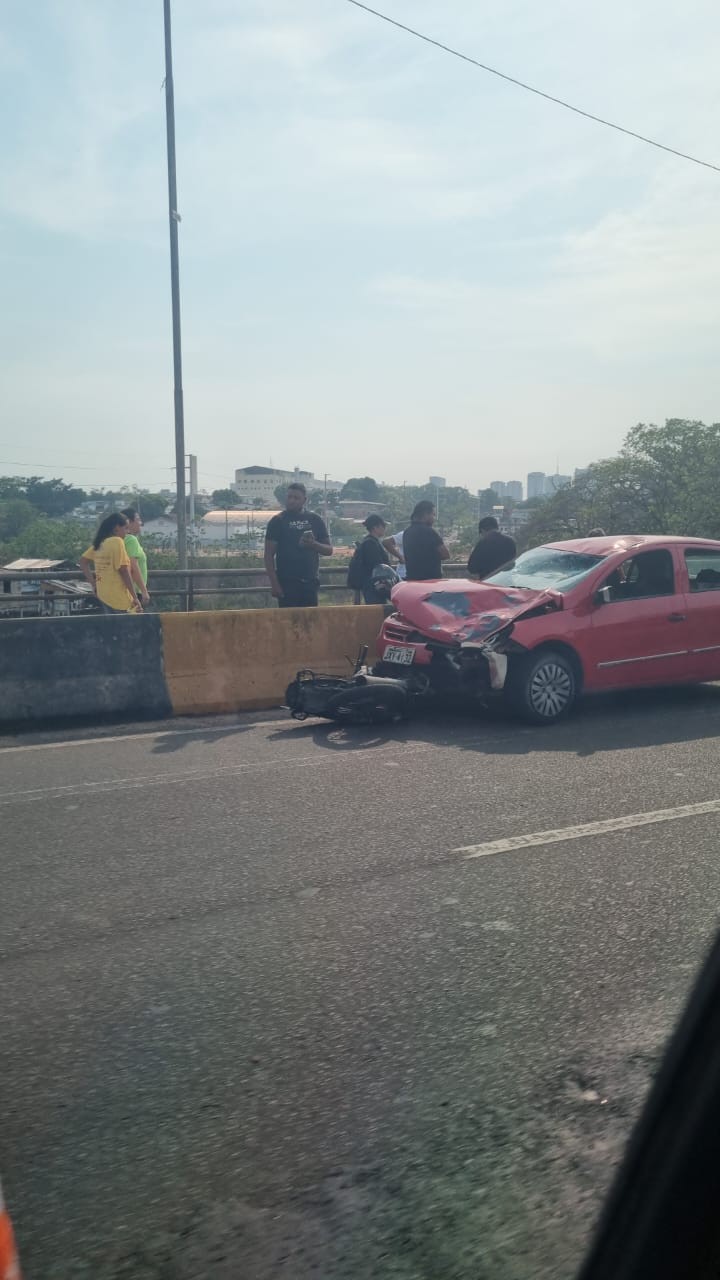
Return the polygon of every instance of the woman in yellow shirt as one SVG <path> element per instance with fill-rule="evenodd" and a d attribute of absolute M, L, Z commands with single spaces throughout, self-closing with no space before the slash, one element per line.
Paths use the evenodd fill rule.
<path fill-rule="evenodd" d="M 127 518 L 119 513 L 112 513 L 101 522 L 92 545 L 87 550 L 80 559 L 80 567 L 99 599 L 104 612 L 112 614 L 143 611 L 136 596 L 131 575 L 130 559 L 124 545 L 124 535 L 128 528 Z"/>

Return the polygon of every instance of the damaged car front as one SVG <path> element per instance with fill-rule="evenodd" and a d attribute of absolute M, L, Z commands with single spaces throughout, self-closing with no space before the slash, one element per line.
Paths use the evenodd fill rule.
<path fill-rule="evenodd" d="M 578 548 L 578 544 L 559 544 L 532 549 L 484 582 L 458 579 L 403 583 L 394 590 L 392 600 L 397 611 L 385 620 L 379 643 L 380 669 L 389 675 L 400 664 L 425 673 L 436 693 L 455 689 L 469 696 L 502 693 L 520 670 L 526 657 L 543 645 L 557 644 L 574 650 L 574 636 L 585 624 L 587 582 L 606 557 L 607 550 Z M 578 669 L 578 688 L 582 681 L 582 672 Z"/>

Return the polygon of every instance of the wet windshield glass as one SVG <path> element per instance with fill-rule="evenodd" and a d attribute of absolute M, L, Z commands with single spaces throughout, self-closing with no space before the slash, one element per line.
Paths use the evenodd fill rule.
<path fill-rule="evenodd" d="M 498 586 L 541 590 L 551 587 L 561 592 L 567 592 L 606 557 L 603 556 L 539 547 L 528 551 L 521 555 L 512 566 L 486 579 L 488 583 Z"/>

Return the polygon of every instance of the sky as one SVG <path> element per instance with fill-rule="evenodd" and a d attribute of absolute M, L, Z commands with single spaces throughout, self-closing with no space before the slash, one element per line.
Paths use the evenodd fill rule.
<path fill-rule="evenodd" d="M 424 483 L 432 473 L 473 489 L 534 470 L 567 472 L 616 451 L 634 423 L 676 417 L 719 419 L 720 173 L 688 163 L 563 110 L 435 49 L 340 0 L 173 0 L 186 445 L 198 458 L 201 487 L 223 487 L 244 464 L 298 467 L 337 479 L 365 473 L 390 483 Z M 4 0 L 0 20 L 0 474 L 61 475 L 79 485 L 171 487 L 174 447 L 161 0 Z M 687 0 L 682 7 L 632 0 L 377 0 L 386 13 L 518 78 L 639 132 L 720 165 L 719 11 L 716 0 Z"/>

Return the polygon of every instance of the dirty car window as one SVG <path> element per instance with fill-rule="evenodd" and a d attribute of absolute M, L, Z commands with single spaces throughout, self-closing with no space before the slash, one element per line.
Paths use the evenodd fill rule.
<path fill-rule="evenodd" d="M 515 562 L 513 566 L 487 578 L 486 582 L 499 586 L 542 590 L 551 587 L 562 592 L 570 590 L 606 557 L 583 553 L 557 550 L 545 547 L 538 547 L 523 553 Z"/>

